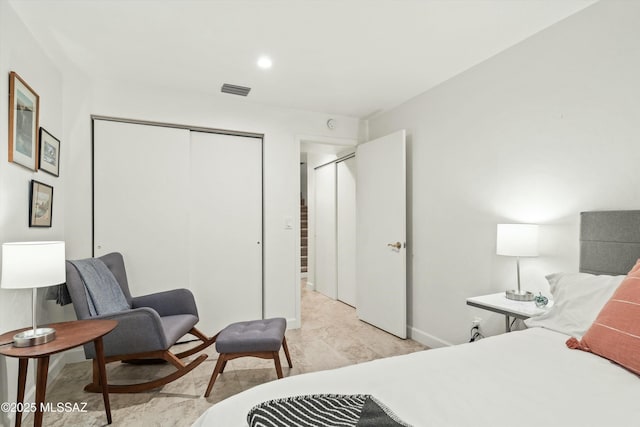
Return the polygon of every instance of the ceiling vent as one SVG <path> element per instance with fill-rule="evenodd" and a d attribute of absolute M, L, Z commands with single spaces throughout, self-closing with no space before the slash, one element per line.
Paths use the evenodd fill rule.
<path fill-rule="evenodd" d="M 221 89 L 221 92 L 226 93 L 242 96 L 247 96 L 252 88 L 247 87 L 229 84 L 224 83 Z"/>

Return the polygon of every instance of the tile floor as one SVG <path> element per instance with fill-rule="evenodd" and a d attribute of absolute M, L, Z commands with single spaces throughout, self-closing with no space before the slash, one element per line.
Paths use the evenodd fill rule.
<path fill-rule="evenodd" d="M 288 330 L 286 335 L 294 367 L 289 369 L 281 352 L 284 377 L 344 366 L 395 355 L 404 354 L 425 349 L 421 344 L 411 340 L 401 340 L 357 319 L 353 308 L 315 292 L 307 290 L 303 283 L 302 300 L 302 328 L 295 330 Z M 213 345 L 206 350 L 210 357 L 193 371 L 178 380 L 152 392 L 132 394 L 110 394 L 113 426 L 189 426 L 211 405 L 235 394 L 259 384 L 277 379 L 272 361 L 253 358 L 243 358 L 230 361 L 224 373 L 217 380 L 209 398 L 202 397 L 217 359 L 215 349 Z M 66 365 L 58 377 L 49 387 L 46 400 L 53 403 L 86 402 L 87 413 L 48 413 L 44 415 L 44 425 L 54 427 L 87 426 L 105 426 L 106 420 L 101 394 L 83 392 L 83 386 L 91 381 L 91 361 Z M 165 375 L 173 369 L 169 366 L 161 365 L 142 366 L 114 363 L 107 366 L 108 379 L 113 383 L 140 379 L 146 381 Z M 32 416 L 22 421 L 24 425 L 32 424 Z"/>

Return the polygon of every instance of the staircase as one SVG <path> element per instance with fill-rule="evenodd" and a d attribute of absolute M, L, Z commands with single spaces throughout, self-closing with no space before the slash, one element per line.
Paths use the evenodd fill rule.
<path fill-rule="evenodd" d="M 307 273 L 308 263 L 308 209 L 305 204 L 305 200 L 301 198 L 300 210 L 301 208 L 300 215 L 301 221 L 300 225 L 301 235 L 301 273 Z"/>

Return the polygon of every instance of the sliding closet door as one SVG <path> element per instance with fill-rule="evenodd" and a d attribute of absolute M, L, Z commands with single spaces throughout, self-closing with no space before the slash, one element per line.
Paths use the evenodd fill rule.
<path fill-rule="evenodd" d="M 186 129 L 94 120 L 94 252 L 96 257 L 116 250 L 124 254 L 132 294 L 140 295 L 183 287 L 191 289 L 195 296 L 200 318 L 199 329 L 211 335 L 228 324 L 236 321 L 262 318 L 262 139 L 196 132 Z"/>
<path fill-rule="evenodd" d="M 336 221 L 337 243 L 336 247 L 337 259 L 337 299 L 352 306 L 356 306 L 356 176 L 356 160 L 354 156 L 336 164 L 337 172 L 337 192 Z"/>
<path fill-rule="evenodd" d="M 185 189 L 189 187 L 189 151 L 184 148 L 189 146 L 189 130 L 94 120 L 94 252 L 97 257 L 116 250 L 124 255 L 130 287 L 135 296 L 189 285 L 189 271 L 188 267 L 189 245 L 187 230 L 189 222 L 188 208 L 189 196 Z"/>
<path fill-rule="evenodd" d="M 189 234 L 191 250 L 189 268 L 193 291 L 199 306 L 200 325 L 207 332 L 217 331 L 231 322 L 262 318 L 262 139 L 196 132 L 191 132 L 189 205 L 190 215 Z"/>
<path fill-rule="evenodd" d="M 337 288 L 336 273 L 337 269 L 336 246 L 336 168 L 334 162 L 315 169 L 315 274 L 314 286 L 317 291 L 333 299 L 337 299 Z"/>

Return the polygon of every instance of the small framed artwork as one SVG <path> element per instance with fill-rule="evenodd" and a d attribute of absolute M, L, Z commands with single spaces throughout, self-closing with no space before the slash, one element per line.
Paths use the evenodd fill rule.
<path fill-rule="evenodd" d="M 52 227 L 53 192 L 53 187 L 43 183 L 33 180 L 31 181 L 30 196 L 29 219 L 29 227 Z"/>
<path fill-rule="evenodd" d="M 49 173 L 55 176 L 59 176 L 60 143 L 60 141 L 44 129 L 45 128 L 40 127 L 39 140 L 40 144 L 39 153 L 39 169 Z"/>
<path fill-rule="evenodd" d="M 33 170 L 37 170 L 38 154 L 38 133 L 39 107 L 39 97 L 27 83 L 18 76 L 13 70 L 10 74 L 9 89 L 9 129 L 8 158 L 9 162 L 14 162 Z"/>

